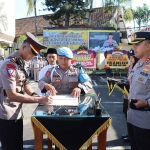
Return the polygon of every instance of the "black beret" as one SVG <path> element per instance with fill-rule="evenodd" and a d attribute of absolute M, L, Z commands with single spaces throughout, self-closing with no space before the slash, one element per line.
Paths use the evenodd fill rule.
<path fill-rule="evenodd" d="M 54 48 L 49 48 L 47 51 L 46 55 L 49 54 L 57 54 L 57 50 Z"/>
<path fill-rule="evenodd" d="M 150 32 L 136 32 L 134 35 L 134 40 L 130 42 L 129 41 L 129 45 L 135 44 L 141 42 L 145 40 L 150 40 Z"/>

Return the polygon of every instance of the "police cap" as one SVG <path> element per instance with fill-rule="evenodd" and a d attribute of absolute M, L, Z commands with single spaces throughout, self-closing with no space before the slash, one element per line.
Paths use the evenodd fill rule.
<path fill-rule="evenodd" d="M 27 36 L 26 40 L 30 45 L 32 52 L 36 55 L 41 51 L 39 50 L 44 49 L 47 47 L 43 45 L 37 40 L 37 39 L 34 35 L 29 32 L 27 32 L 26 35 Z"/>
<path fill-rule="evenodd" d="M 129 41 L 129 45 L 135 44 L 141 42 L 145 40 L 150 40 L 150 32 L 136 32 L 134 35 L 134 40 L 130 42 Z"/>
<path fill-rule="evenodd" d="M 51 54 L 57 54 L 57 50 L 54 48 L 49 48 L 47 51 L 46 55 Z"/>
<path fill-rule="evenodd" d="M 67 47 L 61 47 L 63 48 L 58 48 L 58 55 L 60 56 L 64 56 L 71 59 L 73 58 L 73 54 L 71 49 Z"/>

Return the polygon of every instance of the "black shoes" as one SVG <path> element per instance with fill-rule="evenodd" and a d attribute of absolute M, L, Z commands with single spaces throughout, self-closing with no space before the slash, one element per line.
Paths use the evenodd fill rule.
<path fill-rule="evenodd" d="M 129 138 L 128 134 L 122 134 L 122 138 L 125 139 L 123 140 L 129 142 Z"/>
<path fill-rule="evenodd" d="M 122 134 L 122 138 L 124 138 L 128 137 L 128 136 L 127 132 L 126 134 Z"/>

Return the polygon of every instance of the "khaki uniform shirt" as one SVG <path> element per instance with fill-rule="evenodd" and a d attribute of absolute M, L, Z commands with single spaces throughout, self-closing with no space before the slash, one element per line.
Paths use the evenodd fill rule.
<path fill-rule="evenodd" d="M 34 68 L 40 68 L 40 60 L 34 60 L 33 63 Z"/>
<path fill-rule="evenodd" d="M 0 109 L 0 118 L 6 120 L 15 120 L 19 119 L 23 117 L 22 110 L 22 103 L 16 102 L 12 102 L 10 101 L 5 93 L 5 89 L 10 90 L 15 90 L 18 92 L 22 91 L 21 90 L 21 86 L 24 82 L 26 80 L 24 72 L 23 72 L 17 64 L 11 61 L 10 62 L 11 58 L 9 59 L 5 59 L 5 60 L 1 67 L 0 72 Z M 13 57 L 20 58 L 20 57 L 17 52 L 16 52 L 11 55 Z"/>
<path fill-rule="evenodd" d="M 92 85 L 90 81 L 87 81 L 83 83 L 80 82 L 79 77 L 80 73 L 80 69 L 76 68 L 72 66 L 69 67 L 71 68 L 66 71 L 62 70 L 59 66 L 56 66 L 56 67 L 48 69 L 48 70 L 45 75 L 41 80 L 40 78 L 39 85 L 40 90 L 44 90 L 43 89 L 46 83 L 50 83 L 54 86 L 58 93 L 59 94 L 71 94 L 73 89 L 78 86 L 79 83 L 83 86 L 85 94 L 86 93 L 92 88 Z"/>
<path fill-rule="evenodd" d="M 130 82 L 130 89 L 128 98 L 130 99 L 134 99 L 139 98 L 146 100 L 150 99 L 150 60 L 149 60 L 145 62 L 143 62 L 139 61 L 134 67 L 128 77 L 128 78 Z M 129 108 L 127 116 L 127 122 L 128 122 L 140 128 L 149 129 L 150 129 L 150 111 L 144 111 L 136 110 Z"/>

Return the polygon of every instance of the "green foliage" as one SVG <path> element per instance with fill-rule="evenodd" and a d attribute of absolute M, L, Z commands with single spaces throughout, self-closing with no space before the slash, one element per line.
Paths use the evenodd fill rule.
<path fill-rule="evenodd" d="M 88 20 L 87 16 L 86 15 L 88 11 L 89 13 L 93 11 L 93 9 L 87 9 L 90 3 L 90 0 L 57 0 L 45 0 L 45 4 L 47 8 L 49 11 L 53 11 L 54 13 L 50 15 L 44 16 L 45 19 L 50 21 L 49 23 L 53 25 L 62 26 L 67 26 L 76 25 L 80 23 L 81 25 L 81 21 L 84 20 Z"/>
<path fill-rule="evenodd" d="M 27 15 L 29 15 L 33 12 L 34 6 L 34 1 L 36 4 L 36 0 L 26 0 L 26 1 L 28 8 Z"/>
<path fill-rule="evenodd" d="M 24 35 L 22 35 L 18 37 L 18 41 L 20 41 L 22 43 L 26 38 L 26 36 Z"/>
<path fill-rule="evenodd" d="M 113 28 L 117 29 L 117 25 L 114 23 L 107 22 L 103 24 L 102 23 L 101 27 L 115 27 Z"/>
<path fill-rule="evenodd" d="M 131 8 L 124 8 L 124 13 L 123 17 L 125 21 L 130 22 L 133 18 L 133 16 Z"/>

